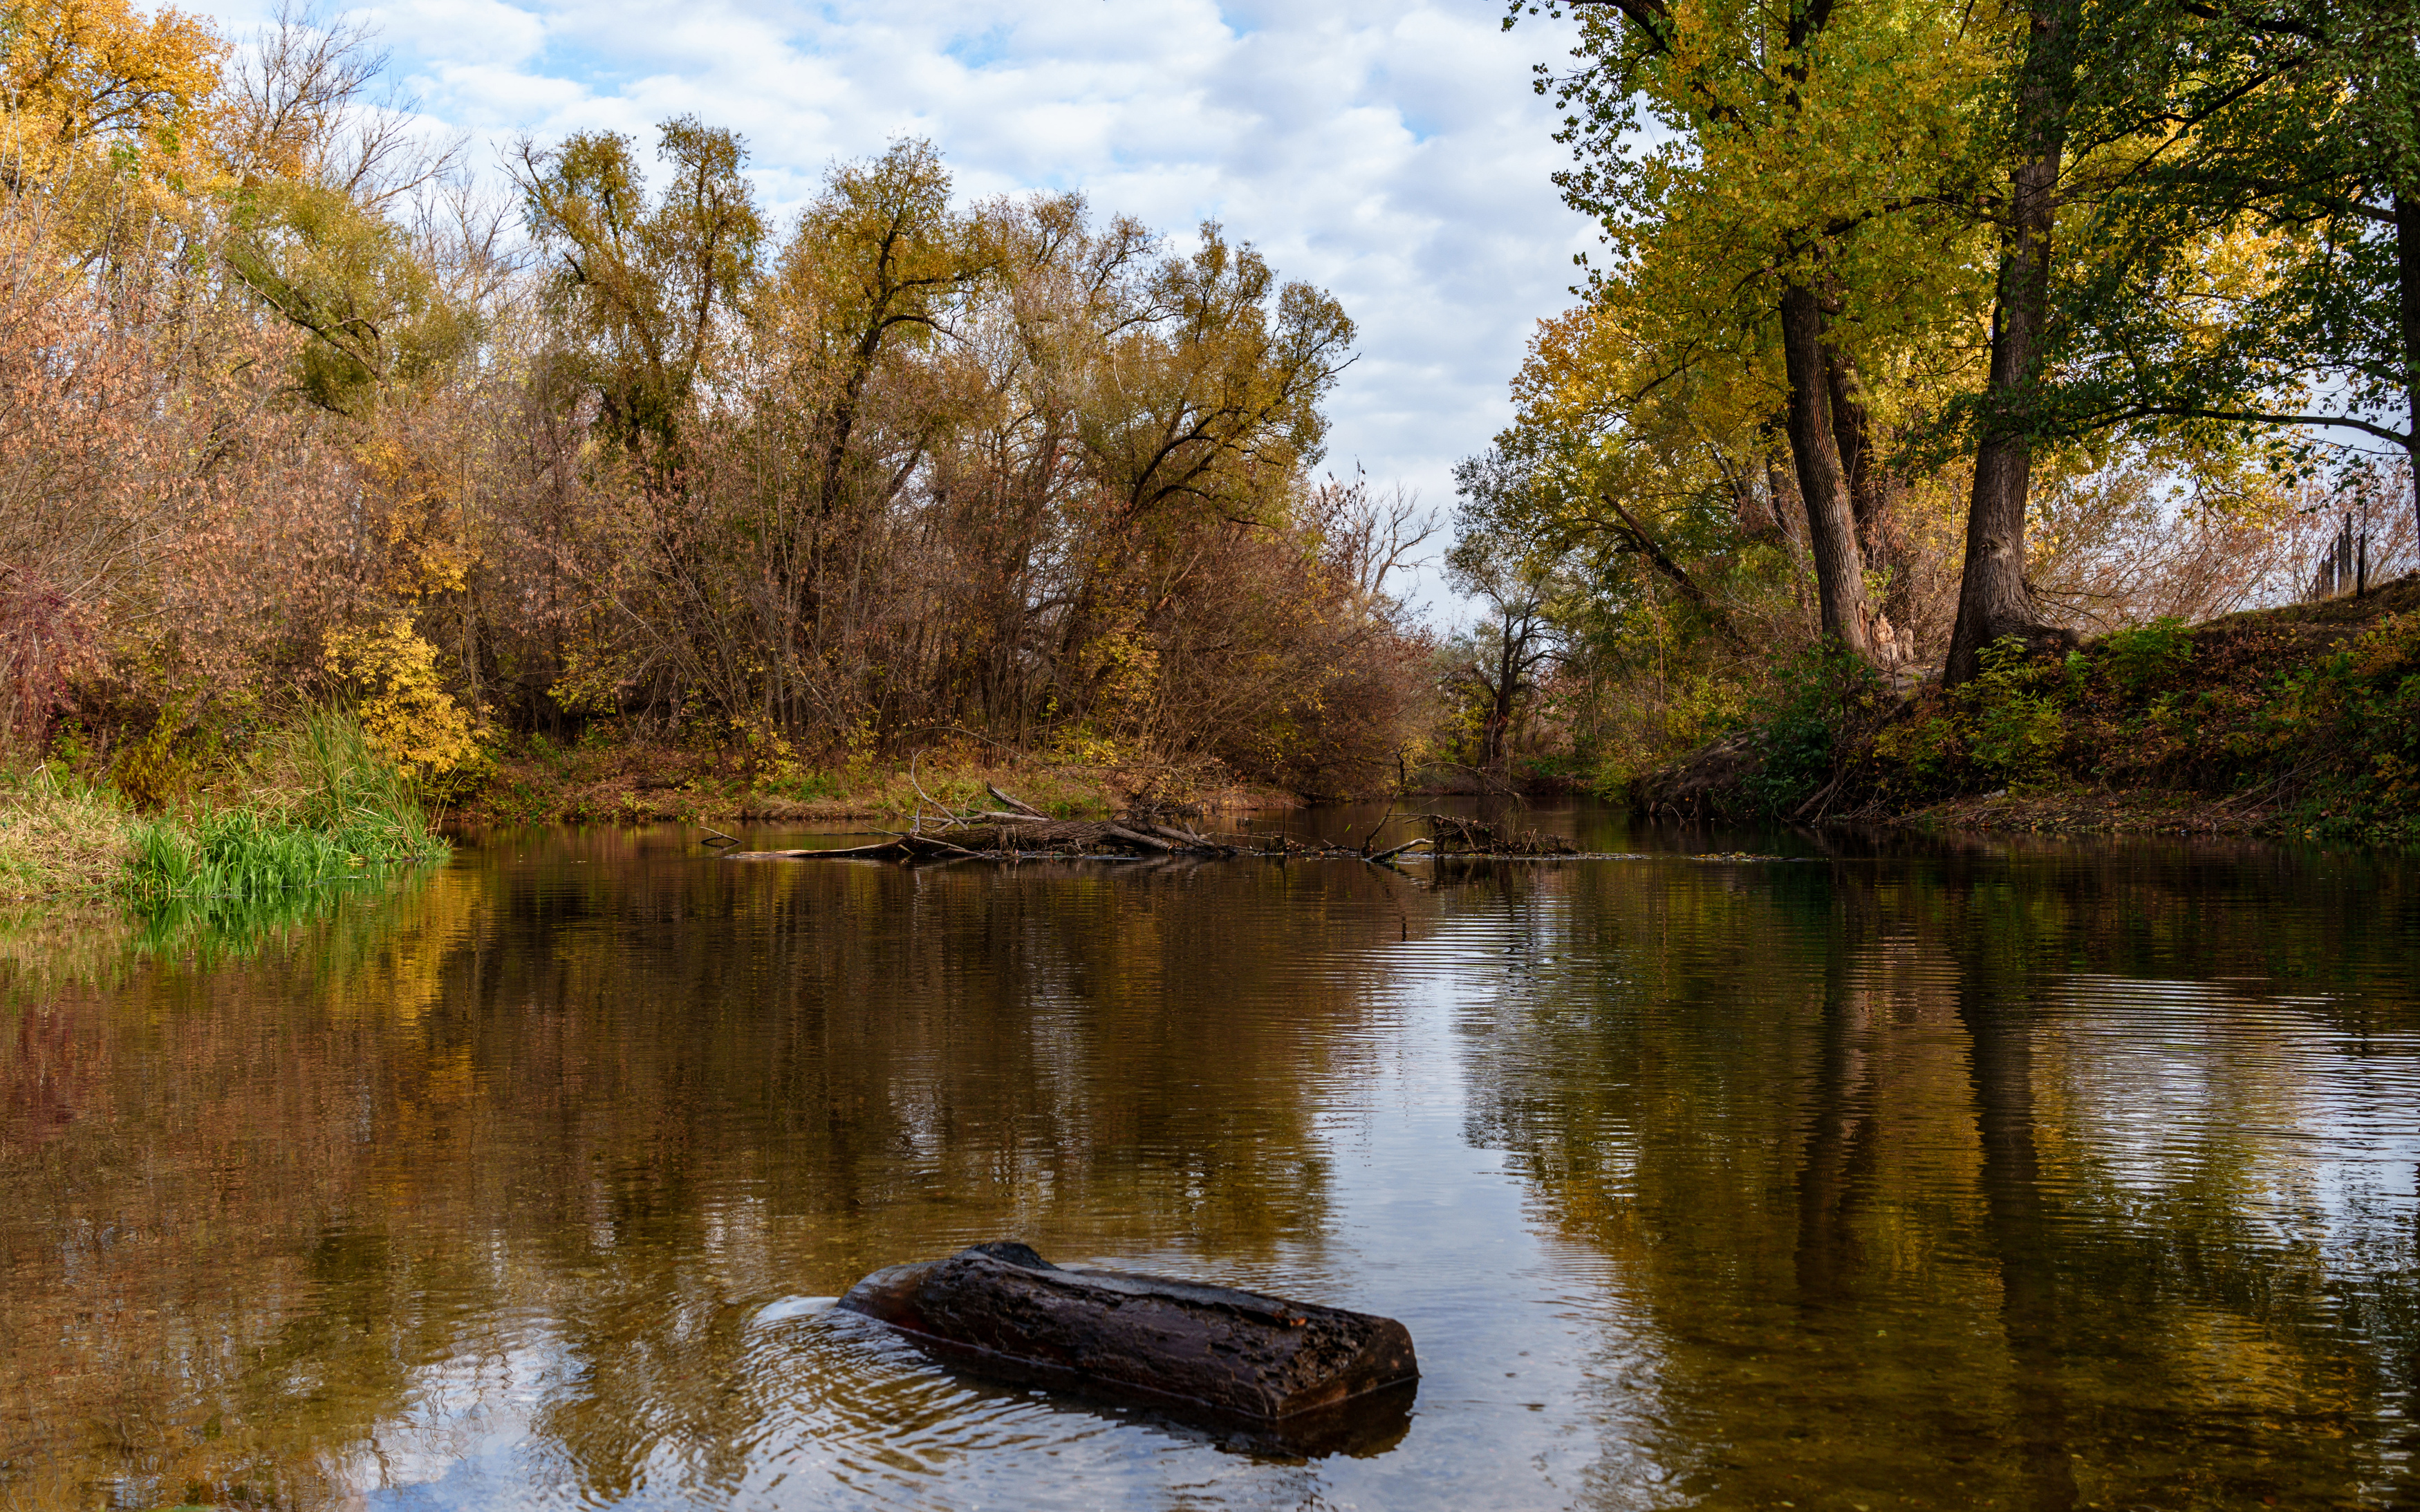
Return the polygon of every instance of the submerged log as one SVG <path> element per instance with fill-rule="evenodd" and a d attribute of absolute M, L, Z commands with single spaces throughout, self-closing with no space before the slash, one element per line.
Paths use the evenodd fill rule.
<path fill-rule="evenodd" d="M 1369 1452 L 1401 1437 L 1419 1374 L 1412 1341 L 1404 1325 L 1388 1319 L 1166 1277 L 1053 1266 L 1022 1243 L 994 1241 L 939 1260 L 878 1270 L 854 1286 L 838 1305 L 895 1327 L 938 1359 L 984 1374 L 1150 1408 L 1207 1426 L 1243 1429 L 1252 1441 L 1300 1453 Z"/>

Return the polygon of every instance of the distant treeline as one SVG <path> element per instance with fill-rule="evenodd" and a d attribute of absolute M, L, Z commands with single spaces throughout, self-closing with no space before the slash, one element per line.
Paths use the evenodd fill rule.
<path fill-rule="evenodd" d="M 299 699 L 351 696 L 383 746 L 438 783 L 473 772 L 502 736 L 590 726 L 778 762 L 887 753 L 966 734 L 1101 763 L 1143 750 L 1320 794 L 1366 787 L 1424 730 L 1431 651 L 1388 588 L 1414 526 L 1360 483 L 1320 482 L 1325 397 L 1349 357 L 1354 327 L 1336 301 L 1208 224 L 1189 255 L 1069 194 L 957 201 L 938 154 L 916 141 L 834 169 L 803 212 L 777 225 L 755 199 L 739 137 L 692 118 L 665 122 L 652 145 L 600 131 L 510 151 L 512 193 L 484 196 L 459 145 L 415 135 L 365 33 L 290 13 L 240 47 L 173 10 L 145 17 L 112 0 L 43 0 L 5 13 L 5 186 L 0 186 L 0 685 L 9 742 L 109 768 L 137 798 L 164 795 L 180 767 L 239 747 Z"/>

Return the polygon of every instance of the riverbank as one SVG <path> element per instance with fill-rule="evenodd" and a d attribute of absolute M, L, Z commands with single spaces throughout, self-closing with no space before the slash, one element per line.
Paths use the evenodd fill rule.
<path fill-rule="evenodd" d="M 2190 626 L 2168 620 L 2116 632 L 2064 655 L 1993 655 L 1982 676 L 1954 691 L 1932 682 L 1896 699 L 1862 668 L 1810 662 L 1765 719 L 1634 784 L 1630 796 L 1639 810 L 1669 816 L 1883 823 L 1945 830 L 2261 836 L 2420 844 L 2420 574 L 2354 597 L 2241 613 Z"/>
<path fill-rule="evenodd" d="M 1295 809 L 1301 800 L 1279 789 L 1235 782 L 1213 763 L 1068 763 L 956 748 L 825 766 L 613 738 L 609 730 L 575 746 L 531 735 L 483 756 L 476 779 L 434 815 L 406 777 L 365 747 L 357 720 L 314 714 L 268 742 L 256 758 L 210 771 L 188 770 L 179 795 L 147 815 L 107 779 L 54 760 L 0 771 L 0 901 L 157 897 L 277 885 L 315 886 L 342 872 L 443 855 L 434 822 L 477 826 L 565 824 L 786 825 L 854 820 L 905 823 L 914 813 L 998 808 L 986 789 L 997 786 L 1055 819 L 1095 820 L 1141 808 L 1178 816 Z M 312 750 L 313 731 L 322 746 L 334 737 L 344 750 Z"/>
<path fill-rule="evenodd" d="M 1187 812 L 1249 811 L 1299 807 L 1298 799 L 1279 790 L 1232 781 L 1214 768 L 1054 763 L 1024 755 L 985 756 L 958 750 L 820 767 L 793 762 L 764 763 L 752 770 L 728 753 L 604 741 L 566 747 L 534 736 L 496 759 L 492 775 L 453 810 L 452 817 L 471 825 L 634 823 L 783 824 L 907 818 L 922 809 L 978 810 L 998 807 L 984 790 L 995 785 L 1056 819 L 1100 819 L 1144 802 Z"/>

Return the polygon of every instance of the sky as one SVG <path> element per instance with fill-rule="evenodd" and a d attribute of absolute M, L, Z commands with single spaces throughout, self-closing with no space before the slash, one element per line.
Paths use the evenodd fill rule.
<path fill-rule="evenodd" d="M 1097 214 L 1129 213 L 1186 242 L 1204 218 L 1261 248 L 1281 275 L 1331 290 L 1358 325 L 1357 358 L 1333 393 L 1327 470 L 1348 477 L 1357 464 L 1379 488 L 1404 484 L 1442 513 L 1451 505 L 1451 463 L 1482 449 L 1509 417 L 1507 388 L 1537 320 L 1571 303 L 1572 255 L 1592 244 L 1592 228 L 1562 206 L 1549 177 L 1563 161 L 1549 104 L 1530 89 L 1531 67 L 1566 48 L 1564 27 L 1539 17 L 1506 35 L 1496 0 L 1032 0 L 1015 8 L 948 0 L 726 4 L 717 0 L 423 0 L 348 10 L 375 27 L 396 78 L 430 120 L 467 132 L 487 162 L 525 133 L 544 144 L 580 130 L 622 130 L 651 147 L 655 123 L 688 113 L 743 133 L 763 201 L 778 213 L 801 207 L 833 162 L 876 153 L 903 134 L 939 146 L 964 197 L 1029 190 L 1082 191 Z M 269 8 L 242 0 L 200 6 L 239 40 L 256 29 Z"/>

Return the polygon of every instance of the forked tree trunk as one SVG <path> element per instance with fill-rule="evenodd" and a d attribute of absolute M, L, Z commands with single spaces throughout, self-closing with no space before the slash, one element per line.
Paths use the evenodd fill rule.
<path fill-rule="evenodd" d="M 1991 359 L 1971 500 L 1958 612 L 1946 670 L 1946 682 L 1959 685 L 1979 672 L 1981 651 L 2002 638 L 2072 639 L 2044 625 L 2024 575 L 2024 532 L 2038 383 L 2047 322 L 2053 230 L 2072 76 L 2073 0 L 2036 0 L 2031 15 L 2019 128 L 2023 157 L 2011 174 L 2009 215 L 1999 262 Z"/>
<path fill-rule="evenodd" d="M 1816 293 L 1807 287 L 1793 283 L 1784 287 L 1780 310 L 1786 372 L 1790 388 L 1787 426 L 1816 572 L 1822 633 L 1862 658 L 1870 658 L 1871 649 L 1864 601 L 1863 559 L 1857 541 L 1853 503 L 1834 429 L 1824 353 L 1823 316 Z"/>

